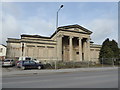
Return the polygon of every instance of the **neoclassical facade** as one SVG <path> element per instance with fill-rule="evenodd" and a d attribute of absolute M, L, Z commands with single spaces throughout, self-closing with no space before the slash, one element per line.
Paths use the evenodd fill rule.
<path fill-rule="evenodd" d="M 8 38 L 7 43 L 7 58 L 11 58 L 25 57 L 30 57 L 35 58 L 39 60 L 46 60 L 50 61 L 54 60 L 65 61 L 93 61 L 98 62 L 100 47 L 101 49 L 101 45 L 96 45 L 89 41 L 91 40 L 90 36 L 92 33 L 91 31 L 79 25 L 68 25 L 70 26 L 66 26 L 58 27 L 56 31 L 49 37 L 45 37 L 37 35 L 27 35 L 23 34 L 20 39 L 10 38 Z"/>

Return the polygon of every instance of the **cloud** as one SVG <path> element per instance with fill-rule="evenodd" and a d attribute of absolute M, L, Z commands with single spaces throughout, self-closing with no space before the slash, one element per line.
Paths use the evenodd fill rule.
<path fill-rule="evenodd" d="M 44 21 L 46 20 L 41 19 L 38 17 L 31 17 L 27 19 L 23 20 L 19 20 L 14 17 L 15 16 L 10 15 L 6 15 L 3 22 L 2 21 L 3 25 L 3 34 L 2 32 L 3 38 L 4 43 L 3 41 L 4 44 L 7 38 L 11 38 L 12 37 L 17 38 L 22 34 L 36 34 L 44 36 L 50 36 L 54 31 L 54 25 L 50 22 Z"/>
<path fill-rule="evenodd" d="M 22 8 L 19 7 L 19 5 L 18 7 L 16 3 L 11 3 L 13 2 L 9 3 L 11 2 L 3 2 L 2 5 L 2 9 L 3 13 L 6 13 L 4 14 L 8 13 L 18 18 L 19 17 L 22 15 Z"/>
<path fill-rule="evenodd" d="M 0 45 L 2 42 L 2 3 L 0 3 Z"/>
<path fill-rule="evenodd" d="M 3 40 L 2 40 L 5 45 L 5 42 L 7 38 L 18 37 L 18 35 L 19 35 L 21 31 L 21 26 L 20 28 L 19 23 L 15 17 L 11 15 L 6 15 L 3 17 L 2 26 L 2 35 L 3 39 L 2 37 Z"/>
<path fill-rule="evenodd" d="M 90 31 L 91 29 L 93 33 L 91 36 L 91 37 L 95 43 L 102 44 L 103 41 L 107 38 L 113 39 L 117 41 L 118 41 L 118 24 L 116 19 L 106 19 L 108 18 L 105 19 L 101 18 L 103 19 L 99 18 L 100 19 L 96 19 L 90 22 L 89 23 L 89 24 L 85 26 L 89 27 Z"/>
<path fill-rule="evenodd" d="M 1 9 L 0 11 L 2 11 L 3 18 L 0 23 L 1 24 L 3 24 L 2 34 L 3 38 L 2 42 L 0 42 L 5 44 L 7 38 L 20 38 L 20 35 L 23 34 L 36 34 L 46 36 L 50 36 L 55 30 L 55 24 L 56 20 L 55 19 L 56 17 L 48 15 L 48 12 L 46 15 L 45 9 L 41 7 L 36 9 L 36 14 L 33 14 L 29 15 L 30 11 L 27 15 L 28 15 L 28 17 L 24 16 L 25 12 L 27 13 L 28 12 L 25 10 L 21 9 L 19 5 L 16 5 L 12 3 L 8 4 L 5 3 L 3 7 L 4 8 L 3 11 Z M 113 18 L 108 17 L 107 19 L 108 14 L 105 16 L 103 16 L 102 18 L 98 17 L 97 17 L 91 20 L 90 19 L 80 20 L 81 18 L 75 19 L 77 18 L 71 17 L 71 18 L 63 14 L 59 15 L 59 25 L 73 24 L 77 24 L 76 23 L 81 25 L 81 24 L 92 31 L 94 33 L 91 36 L 92 39 L 95 43 L 102 44 L 103 41 L 108 37 L 108 38 L 117 40 L 118 36 L 117 37 L 118 32 L 117 25 L 117 20 Z M 46 19 L 46 16 L 50 16 L 52 18 L 47 17 Z M 84 7 L 84 6 L 85 5 L 81 6 Z M 106 17 L 107 18 L 103 18 L 104 17 Z"/>
<path fill-rule="evenodd" d="M 27 13 L 26 12 L 23 8 L 19 8 L 22 7 L 18 4 L 14 3 L 3 3 L 2 8 L 3 8 L 0 13 L 2 13 L 2 19 L 0 23 L 2 27 L 2 41 L 1 39 L 0 43 L 3 44 L 1 43 L 6 44 L 7 37 L 8 38 L 20 38 L 20 35 L 23 34 L 35 34 L 45 36 L 50 36 L 55 30 L 55 23 L 54 19 L 51 18 L 50 20 L 46 19 L 45 20 L 46 14 L 44 12 L 44 8 L 40 7 L 36 9 L 39 9 L 35 11 L 37 11 L 36 14 L 33 14 L 27 17 L 28 16 L 23 16 Z"/>
<path fill-rule="evenodd" d="M 7 37 L 8 38 L 20 38 L 20 35 L 23 34 L 35 34 L 45 36 L 49 36 L 55 31 L 55 27 L 53 26 L 56 26 L 52 23 L 54 23 L 54 20 L 51 19 L 51 21 L 48 21 L 41 17 L 36 15 L 36 16 L 25 17 L 24 19 L 18 18 L 21 16 L 17 16 L 17 11 L 18 13 L 22 15 L 23 14 L 19 13 L 22 11 L 19 9 L 18 10 L 18 11 L 15 9 L 15 12 L 13 8 L 19 8 L 16 5 L 15 7 L 14 4 L 9 4 L 5 5 L 4 3 L 4 10 L 2 12 L 2 16 L 3 16 L 1 21 L 0 23 L 2 26 L 2 41 L 1 39 L 0 43 L 6 44 Z M 20 10 L 20 12 L 19 11 Z"/>
<path fill-rule="evenodd" d="M 31 17 L 26 20 L 21 21 L 22 26 L 21 24 L 23 30 L 24 30 L 25 33 L 32 34 L 37 34 L 46 36 L 50 36 L 50 34 L 54 31 L 54 27 L 53 22 L 47 22 L 46 20 L 39 18 L 41 17 L 35 16 L 37 17 Z"/>
<path fill-rule="evenodd" d="M 38 16 L 34 16 L 27 18 L 23 20 L 17 19 L 16 17 L 9 14 L 6 14 L 4 17 L 2 24 L 3 22 L 3 43 L 5 43 L 6 39 L 9 37 L 19 38 L 21 34 L 36 34 L 45 36 L 49 36 L 55 31 L 55 27 L 54 23 L 53 25 L 54 21 L 49 22 L 45 20 Z M 116 31 L 118 30 L 117 27 L 117 20 L 111 19 L 102 19 L 98 18 L 100 19 L 96 19 L 92 21 L 87 24 L 85 24 L 86 28 L 90 29 L 93 33 L 91 36 L 92 40 L 96 43 L 98 44 L 102 44 L 103 41 L 107 38 L 113 39 L 117 40 L 118 36 L 117 35 L 118 32 Z M 67 20 L 65 19 L 64 19 L 65 21 Z"/>

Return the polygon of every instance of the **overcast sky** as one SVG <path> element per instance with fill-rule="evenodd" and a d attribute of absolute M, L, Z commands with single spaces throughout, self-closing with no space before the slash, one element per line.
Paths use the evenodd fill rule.
<path fill-rule="evenodd" d="M 92 41 L 97 44 L 102 44 L 103 41 L 107 38 L 113 39 L 117 41 L 118 41 L 118 3 L 116 2 L 65 2 L 40 2 L 6 2 L 2 3 L 2 9 L 0 9 L 0 16 L 2 13 L 2 20 L 0 20 L 0 24 L 2 24 L 2 42 L 0 42 L 1 43 L 6 44 L 7 37 L 8 38 L 20 38 L 21 33 L 22 34 L 26 34 L 48 36 L 52 35 L 55 30 L 56 24 L 56 13 L 59 7 L 59 6 L 63 4 L 65 6 L 60 10 L 59 15 L 59 26 L 63 26 L 68 25 L 78 24 L 92 31 L 93 32 L 91 36 Z"/>

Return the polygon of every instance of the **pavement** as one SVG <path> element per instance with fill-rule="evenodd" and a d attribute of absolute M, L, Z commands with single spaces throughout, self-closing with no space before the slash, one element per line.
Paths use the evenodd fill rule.
<path fill-rule="evenodd" d="M 3 76 L 2 81 L 2 87 L 5 88 L 118 88 L 118 70 L 119 69 L 110 67 L 108 68 L 85 68 L 69 69 L 51 70 L 34 70 L 16 71 L 10 71 L 9 73 L 4 73 L 4 75 L 7 74 L 5 75 L 7 76 Z M 32 73 L 36 73 L 37 74 L 32 74 Z"/>
<path fill-rule="evenodd" d="M 72 72 L 87 71 L 101 71 L 112 70 L 116 70 L 114 69 L 118 70 L 118 67 L 105 67 L 101 68 L 77 68 L 63 69 L 55 69 L 57 70 L 53 69 L 44 69 L 38 70 L 36 69 L 32 70 L 34 69 L 30 70 L 23 70 L 15 68 L 14 69 L 12 68 L 2 68 L 2 77 L 8 76 L 12 76 L 15 75 L 13 76 L 18 75 L 25 75 L 32 74 L 30 75 L 35 74 L 46 74 L 50 73 L 48 74 L 53 73 L 65 73 Z"/>

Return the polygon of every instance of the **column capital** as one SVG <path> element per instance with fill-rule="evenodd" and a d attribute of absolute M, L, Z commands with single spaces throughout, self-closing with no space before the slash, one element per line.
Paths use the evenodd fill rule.
<path fill-rule="evenodd" d="M 78 37 L 79 40 L 84 39 L 82 37 Z"/>
<path fill-rule="evenodd" d="M 91 40 L 90 36 L 89 38 L 86 39 Z"/>
<path fill-rule="evenodd" d="M 70 39 L 74 38 L 72 37 L 74 36 L 69 36 Z"/>
<path fill-rule="evenodd" d="M 59 37 L 59 38 L 64 36 L 62 35 L 64 34 L 61 34 L 56 36 Z"/>
<path fill-rule="evenodd" d="M 91 38 L 87 38 L 87 40 L 85 41 L 90 42 Z"/>

